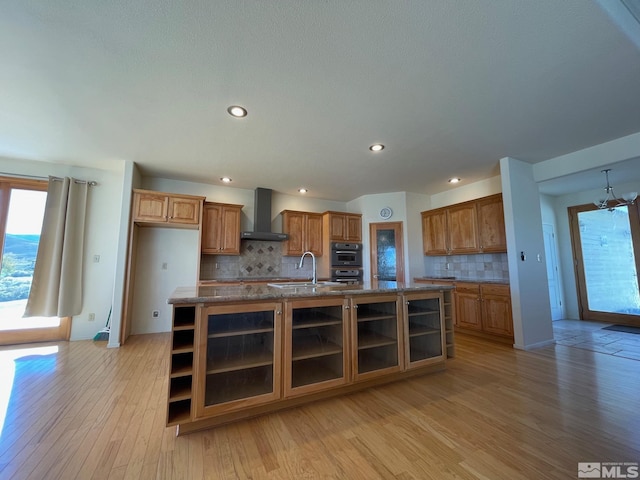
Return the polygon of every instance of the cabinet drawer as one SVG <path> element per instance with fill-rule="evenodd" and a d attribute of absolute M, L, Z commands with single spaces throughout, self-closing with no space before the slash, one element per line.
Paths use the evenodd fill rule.
<path fill-rule="evenodd" d="M 474 283 L 470 283 L 456 282 L 456 292 L 461 293 L 480 294 L 480 284 Z"/>
<path fill-rule="evenodd" d="M 510 296 L 510 289 L 509 285 L 500 285 L 482 284 L 482 295 L 491 295 Z"/>

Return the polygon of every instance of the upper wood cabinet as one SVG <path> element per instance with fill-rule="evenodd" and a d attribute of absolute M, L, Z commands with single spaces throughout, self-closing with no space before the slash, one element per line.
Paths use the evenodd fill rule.
<path fill-rule="evenodd" d="M 329 241 L 358 243 L 362 242 L 362 225 L 361 214 L 357 214 L 340 212 L 332 212 L 330 211 L 323 214 L 324 226 L 328 231 Z"/>
<path fill-rule="evenodd" d="M 423 246 L 425 255 L 444 255 L 448 254 L 448 241 L 446 233 L 447 223 L 447 217 L 445 209 L 437 209 L 422 213 Z"/>
<path fill-rule="evenodd" d="M 484 252 L 506 252 L 507 248 L 506 243 L 506 237 L 504 219 L 502 194 L 498 194 L 476 200 L 479 236 L 479 247 Z"/>
<path fill-rule="evenodd" d="M 322 256 L 323 250 L 322 240 L 323 230 L 323 221 L 322 214 L 318 213 L 285 210 L 281 212 L 283 224 L 283 233 L 289 234 L 289 238 L 283 243 L 283 255 L 288 256 L 293 256 L 302 255 L 305 251 L 310 251 L 316 256 Z"/>
<path fill-rule="evenodd" d="M 479 249 L 478 232 L 477 211 L 475 202 L 473 203 L 466 203 L 452 206 L 447 208 L 447 228 L 449 236 L 449 250 L 450 254 L 458 254 L 477 253 Z"/>
<path fill-rule="evenodd" d="M 503 210 L 502 195 L 499 194 L 442 208 L 422 212 L 423 246 L 425 255 L 437 255 L 470 254 L 488 252 L 506 252 L 506 240 Z"/>
<path fill-rule="evenodd" d="M 166 226 L 196 228 L 200 225 L 200 217 L 204 197 L 166 193 L 153 191 L 134 189 L 133 194 L 133 221 L 137 223 L 157 224 Z"/>
<path fill-rule="evenodd" d="M 236 255 L 240 255 L 240 241 L 241 213 L 242 205 L 224 204 L 209 202 L 205 202 L 203 212 L 203 224 L 201 240 L 201 252 L 205 254 L 215 254 Z"/>

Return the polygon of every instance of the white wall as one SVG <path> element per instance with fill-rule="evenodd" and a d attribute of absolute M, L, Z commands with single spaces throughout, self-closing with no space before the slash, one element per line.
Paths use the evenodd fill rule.
<path fill-rule="evenodd" d="M 407 255 L 408 249 L 408 243 L 406 229 L 407 223 L 406 192 L 396 192 L 363 196 L 347 203 L 347 211 L 362 214 L 362 239 L 364 255 L 363 256 L 363 280 L 369 281 L 371 277 L 371 254 L 370 233 L 369 231 L 371 223 L 382 223 L 386 221 L 393 222 L 403 222 L 403 247 L 405 254 L 405 279 L 409 271 L 408 264 L 409 260 Z M 394 213 L 390 219 L 384 221 L 379 215 L 380 210 L 384 207 L 390 207 Z"/>
<path fill-rule="evenodd" d="M 413 193 L 406 193 L 407 217 L 407 223 L 405 226 L 405 234 L 408 246 L 405 252 L 408 264 L 407 275 L 407 280 L 410 281 L 417 277 L 421 277 L 425 275 L 424 260 L 424 253 L 422 231 L 422 221 L 421 212 L 431 208 L 430 198 L 426 195 Z"/>
<path fill-rule="evenodd" d="M 134 287 L 134 298 L 132 314 L 131 334 L 139 334 L 171 331 L 172 307 L 166 301 L 177 287 L 194 286 L 197 280 L 197 268 L 200 261 L 198 235 L 198 230 L 151 227 L 140 227 L 138 231 L 138 246 L 136 258 L 136 279 Z M 152 313 L 156 309 L 160 314 L 158 318 L 153 318 Z"/>
<path fill-rule="evenodd" d="M 535 181 L 540 182 L 551 179 L 556 178 L 622 161 L 631 159 L 637 157 L 640 152 L 640 132 L 597 145 L 538 163 L 533 166 L 533 172 Z"/>
<path fill-rule="evenodd" d="M 501 176 L 496 176 L 485 180 L 466 185 L 456 187 L 448 191 L 432 195 L 430 198 L 430 205 L 427 209 L 433 209 L 451 205 L 499 193 L 502 191 Z"/>
<path fill-rule="evenodd" d="M 553 334 L 546 269 L 539 194 L 537 185 L 534 180 L 532 166 L 512 158 L 504 158 L 500 161 L 506 231 L 514 331 L 514 347 L 524 349 L 533 348 L 544 345 L 553 341 Z M 525 256 L 525 260 L 521 260 L 521 251 Z"/>
<path fill-rule="evenodd" d="M 67 176 L 85 180 L 97 181 L 98 185 L 89 189 L 87 210 L 83 276 L 83 311 L 72 319 L 71 340 L 90 339 L 104 326 L 112 303 L 120 221 L 122 190 L 122 162 L 114 163 L 114 170 L 110 171 L 42 162 L 0 158 L 0 172 L 7 174 L 45 177 L 49 175 L 61 177 Z M 100 255 L 100 263 L 93 263 L 93 255 Z M 95 313 L 95 321 L 88 321 L 89 313 Z"/>

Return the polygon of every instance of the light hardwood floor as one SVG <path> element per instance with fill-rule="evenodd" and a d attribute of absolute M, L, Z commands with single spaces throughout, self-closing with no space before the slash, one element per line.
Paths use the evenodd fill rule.
<path fill-rule="evenodd" d="M 165 428 L 166 377 L 169 334 L 133 336 L 125 347 L 107 350 L 104 344 L 87 341 L 53 344 L 59 352 L 46 355 L 0 348 L 0 372 L 3 388 L 13 385 L 0 441 L 0 479 L 182 478 L 323 479 L 577 479 L 577 462 L 640 462 L 640 361 L 563 345 L 527 352 L 458 335 L 457 358 L 449 362 L 445 371 L 177 438 L 174 428 Z"/>

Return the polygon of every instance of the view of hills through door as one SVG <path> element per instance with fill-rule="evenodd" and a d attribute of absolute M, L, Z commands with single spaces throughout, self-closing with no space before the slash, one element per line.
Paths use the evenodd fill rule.
<path fill-rule="evenodd" d="M 404 281 L 404 263 L 402 222 L 387 222 L 383 223 L 370 223 L 371 281 L 374 282 L 377 280 L 384 281 Z"/>
<path fill-rule="evenodd" d="M 627 324 L 640 326 L 640 292 L 637 273 L 640 269 L 640 212 L 637 205 L 621 206 L 611 209 L 598 209 L 594 204 L 569 207 L 570 226 L 576 276 L 580 314 L 581 319 Z"/>
<path fill-rule="evenodd" d="M 41 231 L 47 194 L 48 181 L 25 180 L 0 177 L 0 231 L 2 235 L 0 281 L 0 345 L 44 341 L 68 338 L 68 319 L 37 317 L 23 318 L 25 308 L 31 285 Z"/>

